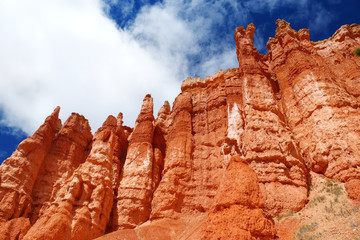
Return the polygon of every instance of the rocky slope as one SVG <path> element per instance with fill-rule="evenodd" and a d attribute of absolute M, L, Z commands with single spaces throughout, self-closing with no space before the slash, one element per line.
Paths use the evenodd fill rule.
<path fill-rule="evenodd" d="M 313 231 L 320 239 L 331 239 L 340 237 L 336 229 L 347 224 L 345 236 L 355 239 L 360 237 L 360 196 L 360 57 L 353 56 L 353 50 L 360 46 L 360 25 L 342 26 L 330 39 L 311 43 L 308 29 L 293 30 L 287 22 L 278 19 L 275 37 L 267 43 L 269 53 L 260 55 L 253 46 L 254 25 L 237 28 L 235 34 L 238 68 L 221 71 L 206 79 L 188 78 L 182 82 L 181 91 L 171 108 L 167 101 L 154 119 L 153 100 L 150 95 L 145 96 L 141 110 L 133 129 L 123 126 L 121 112 L 117 118 L 109 116 L 99 130 L 92 136 L 89 124 L 84 117 L 74 113 L 62 126 L 58 119 L 59 107 L 54 111 L 34 135 L 23 141 L 15 152 L 0 167 L 0 239 L 128 239 L 303 239 Z M 316 227 L 321 223 L 312 223 L 314 208 L 317 216 L 326 217 L 316 233 Z M 346 206 L 346 214 L 333 209 L 339 201 Z"/>

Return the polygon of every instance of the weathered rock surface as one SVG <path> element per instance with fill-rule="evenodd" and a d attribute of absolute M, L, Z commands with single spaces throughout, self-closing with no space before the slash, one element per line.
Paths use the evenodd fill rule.
<path fill-rule="evenodd" d="M 0 222 L 4 222 L 10 219 L 21 217 L 27 217 L 31 211 L 31 204 L 32 202 L 31 195 L 39 170 L 46 155 L 49 150 L 57 129 L 58 116 L 60 108 L 58 106 L 51 115 L 46 119 L 44 124 L 31 136 L 20 143 L 16 151 L 12 154 L 10 158 L 6 159 L 0 167 Z"/>
<path fill-rule="evenodd" d="M 30 218 L 33 225 L 39 217 L 40 210 L 45 202 L 49 201 L 52 192 L 58 192 L 66 180 L 72 175 L 74 171 L 80 164 L 84 162 L 87 154 L 86 150 L 92 139 L 91 129 L 86 119 L 78 114 L 73 113 L 67 120 L 64 125 L 56 135 L 50 148 L 45 158 L 42 166 L 38 174 L 31 196 L 33 200 L 31 217 Z"/>
<path fill-rule="evenodd" d="M 275 94 L 277 93 L 278 89 L 276 82 L 271 77 L 265 57 L 261 56 L 253 47 L 253 37 L 255 29 L 254 25 L 250 24 L 245 31 L 242 27 L 237 29 L 235 35 L 239 65 L 239 72 L 242 91 L 242 101 L 235 101 L 231 109 L 231 115 L 239 114 L 242 119 L 242 126 L 238 125 L 235 129 L 240 136 L 240 145 L 238 146 L 241 155 L 246 159 L 257 174 L 265 201 L 265 208 L 268 213 L 272 215 L 277 215 L 285 213 L 291 210 L 297 211 L 304 207 L 307 200 L 307 171 L 304 162 L 298 153 L 295 142 L 277 103 Z"/>
<path fill-rule="evenodd" d="M 92 239 L 104 234 L 108 222 L 112 207 L 114 195 L 112 180 L 112 172 L 114 148 L 116 142 L 120 141 L 119 137 L 116 133 L 117 127 L 117 119 L 110 115 L 94 136 L 91 150 L 85 162 L 78 167 L 71 176 L 58 191 L 53 193 L 50 199 L 50 203 L 36 222 L 31 228 L 23 239 Z"/>
<path fill-rule="evenodd" d="M 31 227 L 30 223 L 29 218 L 21 217 L 19 218 L 15 218 L 8 221 L 0 225 L 0 240 L 17 240 L 22 239 L 30 228 Z"/>
<path fill-rule="evenodd" d="M 353 55 L 354 48 L 360 45 L 360 25 L 344 25 L 330 39 L 315 43 L 309 41 L 309 31 L 304 29 L 297 31 L 290 28 L 290 24 L 282 20 L 278 20 L 275 39 L 271 39 L 268 43 L 270 67 L 274 73 L 279 84 L 282 105 L 288 124 L 296 140 L 299 144 L 299 149 L 309 169 L 322 174 L 330 178 L 334 178 L 344 182 L 354 179 L 359 179 L 360 175 L 360 124 L 359 98 L 360 96 L 360 59 Z"/>
<path fill-rule="evenodd" d="M 166 217 L 171 218 L 177 218 L 181 216 L 186 216 L 197 215 L 205 212 L 209 209 L 210 205 L 223 176 L 223 172 L 228 160 L 222 153 L 222 143 L 225 140 L 227 124 L 226 117 L 227 108 L 224 88 L 224 74 L 220 73 L 207 82 L 201 82 L 201 78 L 193 79 L 188 78 L 182 85 L 183 92 L 175 99 L 173 110 L 169 118 L 169 126 L 166 139 L 166 152 L 164 163 L 163 177 L 153 197 L 152 206 L 151 219 Z"/>
<path fill-rule="evenodd" d="M 256 174 L 242 158 L 236 156 L 231 158 L 226 170 L 224 178 L 216 195 L 209 213 L 208 219 L 204 225 L 203 232 L 201 239 L 260 239 L 264 240 L 269 239 L 274 239 L 275 233 L 275 229 L 272 221 L 265 218 L 262 210 L 264 203 L 258 182 Z"/>
<path fill-rule="evenodd" d="M 310 212 L 308 200 L 318 199 L 310 194 L 314 172 L 343 182 L 348 195 L 341 197 L 354 199 L 353 210 L 360 201 L 360 57 L 353 56 L 353 50 L 360 45 L 360 25 L 342 26 L 330 39 L 311 43 L 308 29 L 293 30 L 287 22 L 278 19 L 275 37 L 268 42 L 268 54 L 262 55 L 253 47 L 254 25 L 237 28 L 235 34 L 238 68 L 218 72 L 213 76 L 204 78 L 188 78 L 181 84 L 181 92 L 174 101 L 173 109 L 167 101 L 154 119 L 153 100 L 150 95 L 145 96 L 134 130 L 123 125 L 121 112 L 116 118 L 110 115 L 101 128 L 92 136 L 88 122 L 83 116 L 72 114 L 62 127 L 58 118 L 59 108 L 54 111 L 34 135 L 23 141 L 13 155 L 0 166 L 0 235 L 8 239 L 93 239 L 109 232 L 103 239 L 198 239 L 202 237 L 206 239 L 272 239 L 276 238 L 273 223 L 269 217 L 300 211 Z M 292 236 L 300 222 L 300 217 L 294 216 L 298 221 L 295 225 L 290 221 L 276 221 L 279 237 L 287 236 L 287 222 L 292 228 Z"/>
<path fill-rule="evenodd" d="M 158 151 L 154 152 L 153 145 L 154 126 L 153 105 L 153 98 L 148 94 L 144 99 L 141 111 L 136 121 L 135 127 L 129 141 L 129 145 L 125 162 L 120 178 L 120 182 L 118 187 L 116 215 L 114 215 L 113 224 L 115 229 L 133 228 L 147 220 L 150 216 L 152 195 L 154 188 L 159 180 L 159 170 L 161 167 L 156 165 L 162 162 L 161 155 Z M 158 176 L 153 176 L 154 172 Z M 154 155 L 156 155 L 156 162 Z"/>

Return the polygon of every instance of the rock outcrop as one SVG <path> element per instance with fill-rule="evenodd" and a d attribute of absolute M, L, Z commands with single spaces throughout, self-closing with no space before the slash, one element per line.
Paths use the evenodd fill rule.
<path fill-rule="evenodd" d="M 255 25 L 251 24 L 246 29 L 240 28 L 237 29 L 235 35 L 239 65 L 239 72 L 242 91 L 242 101 L 235 102 L 232 108 L 232 115 L 237 110 L 241 116 L 244 124 L 236 129 L 240 136 L 240 153 L 250 164 L 257 174 L 265 200 L 265 210 L 272 215 L 277 215 L 285 213 L 289 211 L 297 211 L 304 207 L 307 200 L 307 171 L 303 160 L 297 150 L 296 145 L 291 132 L 286 124 L 286 120 L 281 111 L 276 99 L 276 95 L 279 90 L 277 84 L 276 79 L 273 79 L 266 61 L 266 57 L 261 56 L 253 47 L 253 37 L 255 29 Z"/>
<path fill-rule="evenodd" d="M 213 201 L 213 205 L 209 211 L 209 215 L 203 229 L 202 239 L 260 239 L 264 240 L 269 239 L 274 239 L 275 233 L 274 225 L 271 220 L 265 218 L 262 209 L 264 205 L 264 201 L 260 190 L 256 174 L 247 164 L 244 160 L 239 157 L 232 157 L 227 167 L 224 178 Z"/>
<path fill-rule="evenodd" d="M 290 24 L 282 20 L 278 20 L 275 38 L 268 41 L 269 55 L 269 63 L 279 85 L 279 92 L 284 113 L 295 140 L 299 143 L 299 150 L 309 169 L 316 172 L 321 173 L 330 178 L 334 178 L 346 182 L 360 177 L 360 144 L 360 124 L 360 113 L 359 109 L 360 91 L 360 59 L 353 55 L 353 48 L 360 45 L 360 26 L 354 25 L 341 27 L 330 39 L 315 43 L 309 41 L 309 31 L 305 29 L 297 31 L 290 28 Z"/>
<path fill-rule="evenodd" d="M 152 196 L 155 184 L 154 180 L 159 178 L 159 176 L 153 177 L 154 169 L 159 168 L 156 164 L 154 155 L 160 154 L 156 152 L 154 154 L 153 143 L 154 126 L 153 105 L 153 98 L 148 94 L 144 99 L 141 111 L 136 121 L 135 127 L 129 140 L 129 145 L 125 162 L 120 178 L 117 197 L 117 206 L 116 208 L 117 214 L 114 215 L 113 222 L 114 220 L 113 227 L 116 229 L 133 228 L 149 219 L 150 216 Z M 163 162 L 160 158 L 157 162 Z"/>
<path fill-rule="evenodd" d="M 342 185 L 347 192 L 342 198 L 354 199 L 352 209 L 357 209 L 360 199 L 360 57 L 353 56 L 353 50 L 360 45 L 360 25 L 342 26 L 330 39 L 311 43 L 308 29 L 293 30 L 287 22 L 278 19 L 276 34 L 267 44 L 269 52 L 264 56 L 253 47 L 254 25 L 237 28 L 235 32 L 236 52 L 240 67 L 221 71 L 207 78 L 188 78 L 181 84 L 181 92 L 174 101 L 172 110 L 167 100 L 154 119 L 152 97 L 146 94 L 134 128 L 123 126 L 122 113 L 116 118 L 110 115 L 93 137 L 88 122 L 83 116 L 73 113 L 63 126 L 58 118 L 59 108 L 54 111 L 34 135 L 23 141 L 13 155 L 0 166 L 0 239 L 55 239 L 74 240 L 91 239 L 110 233 L 101 239 L 273 239 L 278 236 L 292 236 L 282 224 L 290 221 L 272 221 L 272 217 L 305 210 L 317 198 L 310 194 L 313 172 L 344 183 L 335 184 L 329 180 L 329 190 L 337 198 L 345 192 L 334 187 Z M 300 215 L 296 215 L 292 231 L 300 224 Z"/>
<path fill-rule="evenodd" d="M 40 211 L 44 204 L 50 200 L 52 192 L 58 192 L 68 177 L 72 175 L 74 171 L 79 165 L 85 161 L 87 151 L 86 151 L 92 139 L 91 129 L 86 119 L 78 114 L 73 113 L 67 120 L 64 125 L 56 135 L 50 148 L 44 160 L 44 162 L 39 172 L 31 195 L 33 202 L 32 201 L 31 223 L 34 224 L 39 216 Z"/>
<path fill-rule="evenodd" d="M 92 141 L 92 145 L 91 150 L 85 162 L 79 166 L 58 191 L 52 193 L 49 205 L 43 212 L 39 218 L 27 233 L 23 239 L 92 239 L 104 234 L 110 215 L 113 203 L 114 194 L 112 178 L 112 171 L 114 155 L 114 147 L 117 142 L 121 142 L 120 136 L 117 133 L 117 129 L 123 127 L 117 125 L 118 121 L 115 117 L 109 116 L 100 129 L 96 132 Z"/>
<path fill-rule="evenodd" d="M 44 124 L 35 132 L 33 136 L 29 137 L 20 143 L 16 151 L 12 154 L 10 158 L 6 159 L 0 167 L 0 222 L 5 222 L 8 220 L 20 217 L 27 217 L 31 211 L 32 200 L 31 196 L 34 184 L 37 178 L 40 169 L 46 155 L 50 148 L 57 129 L 58 116 L 60 108 L 58 106 L 51 115 L 46 119 Z"/>

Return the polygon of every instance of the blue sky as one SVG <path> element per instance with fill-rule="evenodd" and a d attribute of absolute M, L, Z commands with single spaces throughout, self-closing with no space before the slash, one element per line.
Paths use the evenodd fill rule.
<path fill-rule="evenodd" d="M 294 29 L 309 28 L 311 40 L 316 41 L 328 38 L 342 25 L 360 22 L 360 1 L 356 0 L 351 1 L 329 0 L 320 1 L 302 0 L 246 0 L 242 1 L 226 0 L 213 1 L 199 0 L 148 0 L 56 0 L 52 1 L 42 0 L 25 1 L 17 0 L 0 0 L 0 74 L 0 162 L 13 152 L 20 141 L 35 131 L 56 106 L 61 106 L 60 118 L 64 122 L 71 112 L 77 112 L 84 115 L 89 121 L 94 133 L 109 114 L 116 115 L 123 111 L 125 124 L 133 126 L 141 106 L 142 99 L 148 92 L 154 97 L 155 114 L 165 100 L 172 102 L 180 90 L 181 81 L 188 77 L 212 75 L 219 70 L 236 67 L 237 63 L 233 35 L 236 27 L 245 26 L 252 22 L 257 26 L 254 38 L 255 47 L 263 54 L 267 53 L 266 44 L 268 38 L 274 36 L 276 19 L 286 19 Z"/>

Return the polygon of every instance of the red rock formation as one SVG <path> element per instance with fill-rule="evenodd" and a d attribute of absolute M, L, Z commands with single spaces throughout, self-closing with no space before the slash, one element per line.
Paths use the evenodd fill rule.
<path fill-rule="evenodd" d="M 273 222 L 265 218 L 262 209 L 264 203 L 257 179 L 256 173 L 239 157 L 232 157 L 227 167 L 225 175 L 211 207 L 207 221 L 204 225 L 203 232 L 201 239 L 259 239 L 263 240 L 270 239 L 274 239 L 275 233 Z"/>
<path fill-rule="evenodd" d="M 64 183 L 73 173 L 78 166 L 85 161 L 86 155 L 85 151 L 92 139 L 91 129 L 86 119 L 78 114 L 73 113 L 67 120 L 61 130 L 57 133 L 53 142 L 46 156 L 35 183 L 31 196 L 33 200 L 32 206 L 31 221 L 33 225 L 36 221 L 40 210 L 44 203 L 49 201 L 52 192 L 58 192 Z"/>
<path fill-rule="evenodd" d="M 110 216 L 110 219 L 114 219 L 117 214 L 117 201 L 116 197 L 118 194 L 118 189 L 120 181 L 119 180 L 121 171 L 125 162 L 128 145 L 128 138 L 132 131 L 129 127 L 123 126 L 123 114 L 119 113 L 117 120 L 117 124 L 116 133 L 118 137 L 118 141 L 115 142 L 113 158 L 112 163 L 112 181 L 114 194 L 114 198 L 113 205 Z M 113 226 L 114 221 L 110 220 L 107 227 L 107 232 L 111 232 L 115 229 L 114 224 Z"/>
<path fill-rule="evenodd" d="M 12 154 L 10 158 L 6 159 L 0 167 L 0 222 L 4 222 L 10 219 L 21 217 L 27 217 L 31 210 L 31 204 L 32 202 L 31 195 L 36 178 L 42 163 L 50 147 L 57 129 L 58 116 L 60 108 L 58 106 L 51 115 L 46 119 L 44 124 L 31 136 L 19 144 L 17 150 Z"/>
<path fill-rule="evenodd" d="M 242 27 L 237 29 L 235 35 L 239 64 L 240 86 L 242 91 L 240 95 L 242 99 L 233 101 L 232 105 L 230 105 L 230 112 L 229 122 L 242 118 L 242 124 L 229 124 L 228 132 L 229 138 L 233 135 L 238 134 L 240 139 L 238 147 L 240 151 L 240 155 L 248 161 L 257 174 L 265 201 L 265 207 L 267 212 L 272 215 L 277 215 L 285 213 L 291 210 L 298 211 L 303 208 L 307 200 L 307 171 L 304 163 L 297 151 L 296 144 L 282 114 L 277 102 L 275 94 L 278 90 L 275 80 L 271 78 L 268 67 L 268 63 L 265 57 L 259 54 L 253 47 L 253 37 L 255 29 L 254 25 L 250 24 L 245 31 Z M 231 132 L 236 130 L 236 134 Z"/>
<path fill-rule="evenodd" d="M 93 140 L 91 151 L 85 162 L 76 169 L 71 177 L 67 180 L 59 191 L 53 193 L 50 200 L 51 203 L 32 227 L 23 239 L 91 239 L 103 234 L 108 223 L 114 196 L 112 182 L 112 172 L 114 148 L 115 144 L 119 139 L 116 133 L 117 125 L 117 120 L 113 116 L 109 116 L 102 126 L 96 133 Z"/>
<path fill-rule="evenodd" d="M 152 204 L 151 218 L 168 217 L 175 217 L 181 210 L 183 200 L 185 191 L 184 190 L 184 186 L 189 180 L 190 165 L 189 161 L 191 161 L 192 142 L 191 125 L 191 116 L 189 112 L 192 108 L 190 94 L 184 94 L 177 97 L 174 104 L 173 112 L 171 117 L 174 119 L 171 125 L 169 126 L 168 137 L 166 152 L 166 156 L 164 162 L 164 167 L 162 180 L 154 193 Z"/>
<path fill-rule="evenodd" d="M 347 182 L 352 179 L 359 179 L 360 175 L 360 144 L 360 124 L 359 102 L 360 98 L 360 59 L 353 56 L 353 47 L 360 44 L 360 26 L 354 25 L 341 27 L 330 39 L 315 43 L 309 41 L 309 31 L 304 29 L 297 31 L 290 28 L 290 24 L 282 20 L 277 20 L 276 39 L 271 39 L 268 43 L 270 67 L 274 73 L 279 84 L 283 111 L 294 137 L 299 144 L 300 151 L 308 167 L 315 172 L 323 173 L 325 176 Z"/>
<path fill-rule="evenodd" d="M 22 239 L 30 228 L 31 227 L 29 219 L 24 217 L 19 217 L 21 218 L 15 218 L 4 223 L 0 226 L 0 240 L 18 240 Z"/>
<path fill-rule="evenodd" d="M 144 99 L 140 114 L 138 116 L 134 130 L 130 138 L 125 163 L 120 176 L 120 181 L 118 189 L 116 215 L 114 215 L 113 223 L 114 229 L 132 228 L 146 221 L 149 217 L 151 209 L 151 203 L 154 185 L 153 178 L 154 160 L 153 140 L 154 128 L 153 105 L 153 98 L 148 94 Z"/>
<path fill-rule="evenodd" d="M 175 218 L 182 216 L 194 216 L 205 212 L 209 209 L 210 205 L 222 178 L 224 168 L 228 160 L 223 155 L 221 145 L 225 138 L 226 132 L 226 113 L 227 109 L 226 104 L 225 92 L 223 88 L 224 84 L 224 74 L 220 73 L 207 81 L 198 78 L 185 80 L 182 86 L 183 92 L 175 99 L 173 110 L 169 118 L 169 126 L 167 134 L 167 142 L 163 176 L 159 186 L 155 192 L 152 204 L 152 209 L 151 218 L 154 219 L 162 217 Z"/>

